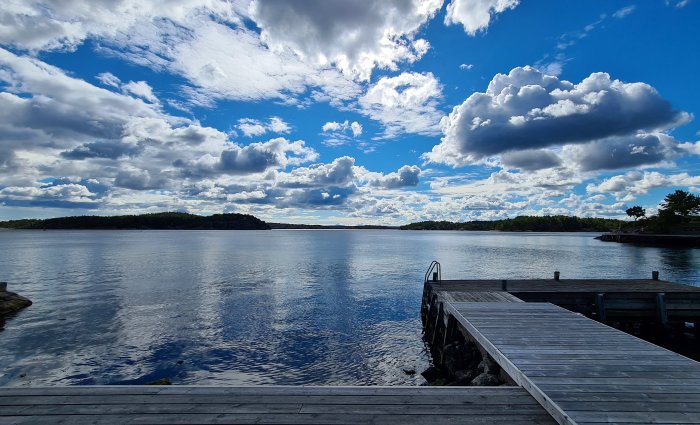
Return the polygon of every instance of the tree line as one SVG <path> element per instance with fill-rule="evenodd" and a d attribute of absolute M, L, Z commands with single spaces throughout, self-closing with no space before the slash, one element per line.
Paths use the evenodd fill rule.
<path fill-rule="evenodd" d="M 265 230 L 270 229 L 269 225 L 263 221 L 251 215 L 234 213 L 230 214 L 216 214 L 209 216 L 202 216 L 191 214 L 175 212 L 166 212 L 137 215 L 107 216 L 77 216 L 46 219 L 33 219 L 15 220 L 0 222 L 0 228 L 25 229 L 184 229 L 199 229 L 204 230 L 213 229 Z"/>
<path fill-rule="evenodd" d="M 609 231 L 617 229 L 625 223 L 621 220 L 602 218 L 585 218 L 570 216 L 556 215 L 554 216 L 520 216 L 513 218 L 490 221 L 472 221 L 459 223 L 447 221 L 424 221 L 401 226 L 401 230 L 434 230 L 495 231 L 527 231 L 556 232 Z"/>

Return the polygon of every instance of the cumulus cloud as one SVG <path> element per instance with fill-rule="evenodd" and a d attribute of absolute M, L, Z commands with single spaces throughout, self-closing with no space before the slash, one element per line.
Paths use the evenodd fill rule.
<path fill-rule="evenodd" d="M 395 77 L 382 77 L 373 85 L 366 92 L 358 101 L 360 108 L 360 112 L 383 124 L 385 128 L 384 137 L 391 138 L 404 133 L 410 133 L 428 135 L 434 135 L 439 133 L 439 124 L 442 114 L 438 108 L 439 101 L 442 97 L 442 87 L 432 73 L 425 73 L 405 72 Z"/>
<path fill-rule="evenodd" d="M 462 70 L 470 70 L 475 66 L 472 64 L 468 64 L 462 63 L 464 64 L 460 64 L 459 69 Z"/>
<path fill-rule="evenodd" d="M 506 153 L 572 145 L 582 145 L 576 149 L 580 157 L 570 156 L 583 169 L 607 169 L 658 162 L 674 153 L 677 142 L 661 131 L 686 123 L 691 117 L 686 113 L 677 111 L 650 86 L 643 83 L 626 83 L 612 79 L 606 73 L 594 73 L 577 84 L 546 75 L 532 67 L 514 68 L 508 75 L 498 74 L 492 79 L 485 93 L 474 93 L 441 121 L 443 139 L 423 157 L 430 161 L 458 166 L 482 162 L 488 158 Z M 506 159 L 513 162 L 526 154 L 507 154 Z M 603 150 L 613 157 L 605 158 L 598 153 Z"/>
<path fill-rule="evenodd" d="M 443 0 L 390 0 L 378 2 L 367 2 L 363 0 L 317 0 L 297 2 L 268 0 L 252 2 L 251 16 L 261 29 L 263 39 L 277 49 L 290 48 L 307 60 L 321 65 L 334 64 L 344 73 L 363 80 L 369 80 L 374 67 L 396 70 L 398 62 L 413 62 L 421 58 L 429 48 L 427 40 L 414 38 L 418 30 L 438 12 Z"/>
<path fill-rule="evenodd" d="M 98 205 L 94 194 L 85 186 L 78 184 L 69 183 L 65 184 L 44 186 L 6 187 L 0 189 L 0 204 L 8 206 L 27 206 L 42 207 L 47 206 L 51 207 L 72 208 L 93 208 Z"/>
<path fill-rule="evenodd" d="M 461 24 L 467 34 L 474 36 L 479 30 L 485 30 L 490 24 L 493 17 L 497 14 L 516 7 L 519 3 L 519 0 L 453 0 L 448 4 L 446 15 L 444 21 L 446 25 L 457 24 Z"/>
<path fill-rule="evenodd" d="M 148 83 L 144 81 L 131 81 L 121 86 L 122 90 L 127 93 L 143 99 L 149 102 L 154 103 L 158 103 L 158 99 L 154 94 L 152 89 Z"/>
<path fill-rule="evenodd" d="M 339 146 L 351 143 L 355 139 L 362 135 L 363 129 L 362 125 L 356 121 L 351 122 L 348 120 L 342 121 L 344 122 L 330 121 L 325 123 L 322 127 L 323 134 L 325 138 L 323 143 L 328 146 Z"/>
<path fill-rule="evenodd" d="M 403 165 L 397 172 L 393 172 L 385 175 L 370 178 L 369 183 L 370 186 L 386 189 L 397 189 L 407 187 L 414 187 L 418 185 L 419 181 L 419 177 L 421 173 L 421 169 L 416 166 Z"/>
<path fill-rule="evenodd" d="M 270 120 L 266 123 L 258 119 L 246 118 L 239 119 L 237 127 L 246 137 L 254 137 L 263 135 L 268 132 L 279 133 L 277 134 L 288 133 L 291 131 L 291 127 L 281 118 L 272 116 L 268 119 Z"/>
<path fill-rule="evenodd" d="M 692 176 L 687 173 L 672 174 L 668 175 L 657 172 L 645 172 L 634 170 L 621 175 L 617 175 L 606 179 L 598 184 L 591 183 L 586 186 L 587 193 L 596 193 L 609 194 L 614 196 L 621 201 L 631 202 L 638 196 L 646 194 L 651 189 L 663 187 L 696 186 L 700 185 L 700 176 Z"/>

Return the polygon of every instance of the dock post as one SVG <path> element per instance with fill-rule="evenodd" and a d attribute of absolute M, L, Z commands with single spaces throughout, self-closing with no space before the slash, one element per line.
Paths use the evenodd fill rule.
<path fill-rule="evenodd" d="M 554 280 L 559 281 L 560 279 L 560 273 L 559 271 L 555 271 L 554 274 Z"/>
<path fill-rule="evenodd" d="M 6 291 L 7 287 L 7 282 L 0 282 L 0 291 Z"/>
<path fill-rule="evenodd" d="M 604 323 L 606 319 L 604 293 L 598 293 L 596 296 L 597 313 L 598 319 L 599 322 Z"/>
<path fill-rule="evenodd" d="M 507 291 L 507 280 L 501 280 L 501 290 L 503 291 Z"/>
<path fill-rule="evenodd" d="M 665 293 L 657 293 L 656 296 L 657 310 L 659 317 L 661 323 L 664 327 L 668 325 L 668 317 L 666 305 L 665 300 Z"/>
<path fill-rule="evenodd" d="M 435 282 L 439 281 L 438 280 L 438 272 L 433 272 L 432 280 Z"/>
<path fill-rule="evenodd" d="M 655 281 L 659 280 L 659 271 L 652 271 L 652 280 L 657 280 Z"/>

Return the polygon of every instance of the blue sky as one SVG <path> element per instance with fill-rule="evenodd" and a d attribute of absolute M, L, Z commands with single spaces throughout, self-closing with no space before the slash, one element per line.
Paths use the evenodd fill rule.
<path fill-rule="evenodd" d="M 700 126 L 694 116 L 700 111 L 698 91 L 700 6 L 693 0 L 606 1 L 426 0 L 192 1 L 19 1 L 9 0 L 0 13 L 0 219 L 180 211 L 202 214 L 229 212 L 249 213 L 269 221 L 332 224 L 400 224 L 422 220 L 489 220 L 528 214 L 622 217 L 627 207 L 641 204 L 652 214 L 665 194 L 679 188 L 699 193 Z"/>

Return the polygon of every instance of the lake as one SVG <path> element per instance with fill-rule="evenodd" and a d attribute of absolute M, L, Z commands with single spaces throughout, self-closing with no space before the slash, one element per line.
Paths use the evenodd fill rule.
<path fill-rule="evenodd" d="M 517 233 L 372 230 L 277 230 L 265 231 L 0 231 L 0 280 L 9 282 L 8 289 L 30 298 L 35 304 L 9 319 L 0 333 L 0 386 L 140 384 L 168 376 L 174 384 L 223 385 L 273 384 L 301 385 L 418 385 L 424 381 L 418 374 L 429 365 L 429 356 L 421 340 L 420 307 L 423 276 L 431 260 L 441 261 L 444 279 L 473 278 L 549 278 L 557 269 L 563 278 L 649 278 L 652 270 L 659 270 L 662 279 L 700 286 L 700 250 L 641 247 L 596 241 L 591 233 Z M 410 376 L 403 369 L 419 372 Z"/>

